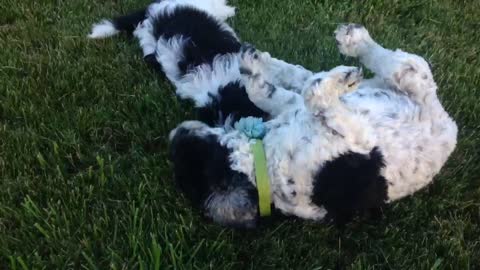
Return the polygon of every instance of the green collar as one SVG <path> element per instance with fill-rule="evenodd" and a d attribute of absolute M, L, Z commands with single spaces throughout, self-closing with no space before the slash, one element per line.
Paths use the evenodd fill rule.
<path fill-rule="evenodd" d="M 257 188 L 258 192 L 260 217 L 269 216 L 271 213 L 271 201 L 270 184 L 267 169 L 266 157 L 264 148 L 262 140 L 256 139 L 254 144 L 252 146 L 252 151 L 254 158 L 254 162 L 256 181 Z"/>

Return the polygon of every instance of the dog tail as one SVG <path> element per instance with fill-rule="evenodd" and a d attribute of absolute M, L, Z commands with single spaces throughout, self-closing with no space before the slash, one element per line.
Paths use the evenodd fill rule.
<path fill-rule="evenodd" d="M 140 23 L 146 19 L 146 9 L 141 9 L 126 15 L 117 17 L 110 20 L 106 19 L 92 26 L 92 31 L 87 37 L 93 39 L 100 39 L 110 37 L 115 35 L 123 31 L 131 34 Z"/>

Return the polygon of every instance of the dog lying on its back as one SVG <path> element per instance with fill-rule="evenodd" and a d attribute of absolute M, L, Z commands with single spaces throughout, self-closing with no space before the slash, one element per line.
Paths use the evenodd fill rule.
<path fill-rule="evenodd" d="M 193 100 L 200 112 L 200 121 L 186 121 L 170 133 L 172 159 L 177 183 L 190 200 L 204 211 L 205 215 L 224 225 L 243 227 L 254 227 L 258 220 L 258 198 L 249 139 L 241 133 L 228 127 L 228 119 L 250 116 L 261 116 L 272 119 L 266 123 L 268 131 L 264 139 L 273 205 L 286 214 L 319 221 L 329 216 L 339 223 L 347 222 L 355 213 L 377 209 L 384 204 L 411 194 L 431 182 L 455 147 L 458 128 L 442 107 L 436 95 L 436 85 L 428 65 L 421 57 L 403 52 L 385 49 L 372 40 L 366 29 L 359 25 L 343 25 L 336 30 L 336 38 L 340 51 L 346 55 L 360 58 L 363 64 L 377 75 L 372 79 L 362 81 L 362 72 L 359 68 L 340 66 L 327 72 L 313 73 L 299 66 L 289 64 L 241 44 L 232 29 L 225 23 L 225 19 L 234 15 L 234 9 L 226 5 L 225 0 L 164 0 L 151 4 L 146 10 L 95 25 L 90 38 L 106 37 L 122 31 L 132 31 L 139 40 L 146 60 L 161 69 L 175 86 L 180 97 Z M 211 127 L 216 124 L 227 126 Z"/>

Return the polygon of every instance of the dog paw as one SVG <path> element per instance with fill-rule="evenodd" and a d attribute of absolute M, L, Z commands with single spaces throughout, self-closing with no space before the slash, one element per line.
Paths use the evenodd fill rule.
<path fill-rule="evenodd" d="M 240 73 L 243 75 L 251 75 L 253 76 L 257 74 L 261 74 L 263 72 L 270 57 L 269 53 L 259 51 L 253 46 L 247 43 L 242 45 L 240 55 Z"/>
<path fill-rule="evenodd" d="M 330 71 L 330 76 L 335 79 L 334 82 L 338 83 L 339 94 L 342 94 L 354 91 L 359 85 L 363 78 L 363 68 L 354 67 L 340 66 L 335 68 Z"/>
<path fill-rule="evenodd" d="M 357 57 L 364 53 L 364 52 L 373 41 L 365 27 L 361 25 L 357 24 L 343 24 L 336 29 L 334 33 L 338 48 L 342 54 L 353 57 Z"/>
<path fill-rule="evenodd" d="M 362 68 L 346 66 L 339 66 L 327 72 L 323 72 L 313 76 L 310 80 L 311 82 L 308 84 L 310 89 L 319 89 L 317 94 L 322 94 L 322 92 L 326 92 L 335 90 L 334 92 L 340 95 L 350 92 L 354 91 L 358 86 L 363 79 L 363 72 Z"/>
<path fill-rule="evenodd" d="M 324 72 L 314 75 L 310 80 L 303 92 L 303 96 L 306 103 L 311 109 L 315 109 L 317 111 L 327 108 L 338 103 L 341 95 L 354 91 L 360 83 L 363 77 L 363 73 L 361 68 L 353 67 L 339 66 L 328 72 Z"/>
<path fill-rule="evenodd" d="M 242 80 L 249 98 L 253 101 L 257 101 L 268 98 L 271 98 L 276 90 L 275 86 L 267 82 L 260 72 L 254 74 L 246 75 L 242 75 Z"/>

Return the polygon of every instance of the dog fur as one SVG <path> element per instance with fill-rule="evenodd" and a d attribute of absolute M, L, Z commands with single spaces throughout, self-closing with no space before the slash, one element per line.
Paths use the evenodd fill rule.
<path fill-rule="evenodd" d="M 392 51 L 384 48 L 374 41 L 363 26 L 353 24 L 340 26 L 335 33 L 340 53 L 357 58 L 376 75 L 371 79 L 363 80 L 361 68 L 340 66 L 329 71 L 316 73 L 271 57 L 248 46 L 243 46 L 225 20 L 234 15 L 234 8 L 227 5 L 225 0 L 162 0 L 152 4 L 145 10 L 94 25 L 90 38 L 108 37 L 122 31 L 132 31 L 140 42 L 146 61 L 159 68 L 175 86 L 177 93 L 181 98 L 193 100 L 200 113 L 200 121 L 185 121 L 170 133 L 171 155 L 177 184 L 190 200 L 219 225 L 254 228 L 258 220 L 258 195 L 256 194 L 253 157 L 250 151 L 251 140 L 230 127 L 232 122 L 243 116 L 261 116 L 266 119 L 267 133 L 264 139 L 273 205 L 285 214 L 318 221 L 331 217 L 338 223 L 348 222 L 356 213 L 378 209 L 385 204 L 412 194 L 430 183 L 446 161 L 456 145 L 457 126 L 441 106 L 436 94 L 437 87 L 427 63 L 421 57 L 398 50 Z"/>

